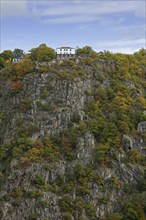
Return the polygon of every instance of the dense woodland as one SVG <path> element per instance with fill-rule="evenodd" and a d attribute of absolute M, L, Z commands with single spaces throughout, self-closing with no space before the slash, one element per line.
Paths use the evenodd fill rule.
<path fill-rule="evenodd" d="M 19 122 L 20 125 L 12 139 L 7 142 L 1 136 L 0 155 L 0 160 L 5 164 L 0 173 L 0 187 L 2 188 L 5 181 L 7 171 L 12 160 L 17 159 L 24 166 L 28 166 L 29 163 L 46 160 L 51 163 L 57 160 L 64 160 L 71 163 L 76 160 L 78 149 L 78 139 L 86 134 L 86 132 L 90 132 L 98 143 L 98 147 L 95 147 L 92 158 L 92 164 L 83 165 L 78 163 L 74 168 L 74 176 L 58 176 L 55 181 L 48 186 L 45 184 L 45 180 L 38 176 L 35 180 L 34 184 L 37 190 L 33 192 L 29 192 L 26 196 L 39 197 L 40 190 L 49 190 L 62 196 L 59 202 L 59 205 L 62 212 L 62 219 L 71 220 L 73 215 L 75 220 L 85 220 L 80 214 L 80 210 L 84 209 L 89 219 L 93 220 L 97 219 L 95 213 L 94 205 L 90 202 L 85 205 L 83 198 L 91 194 L 92 188 L 89 183 L 93 182 L 104 187 L 104 179 L 99 176 L 97 177 L 95 171 L 98 167 L 106 168 L 112 168 L 115 162 L 119 161 L 119 155 L 122 155 L 120 162 L 124 164 L 130 164 L 134 167 L 140 167 L 143 171 L 136 185 L 131 182 L 122 186 L 120 180 L 115 176 L 111 176 L 109 185 L 109 189 L 121 190 L 123 194 L 123 200 L 119 202 L 121 208 L 114 213 L 107 213 L 107 216 L 100 218 L 103 220 L 146 220 L 146 154 L 142 154 L 138 148 L 132 148 L 126 152 L 122 144 L 123 136 L 128 135 L 136 139 L 138 137 L 142 139 L 146 144 L 146 132 L 138 134 L 138 123 L 146 121 L 146 50 L 143 48 L 133 54 L 111 53 L 110 51 L 96 52 L 89 46 L 77 49 L 77 58 L 50 63 L 56 58 L 56 54 L 54 50 L 42 43 L 39 47 L 31 49 L 28 54 L 24 54 L 23 50 L 19 49 L 3 51 L 0 55 L 0 76 L 3 84 L 9 82 L 9 93 L 10 99 L 20 94 L 22 90 L 22 81 L 27 75 L 36 74 L 40 75 L 48 73 L 55 74 L 58 80 L 73 81 L 76 77 L 85 80 L 92 76 L 94 83 L 93 88 L 85 90 L 85 95 L 89 98 L 84 109 L 85 117 L 81 119 L 79 113 L 74 113 L 68 125 L 68 129 L 65 129 L 58 133 L 38 139 L 33 141 L 31 137 L 37 128 L 33 126 L 25 127 Z M 32 102 L 28 99 L 24 99 L 17 108 L 16 111 L 25 113 L 31 109 Z M 45 104 L 41 100 L 37 100 L 37 107 L 44 111 L 53 112 L 54 108 Z M 75 203 L 70 195 L 72 188 L 77 185 L 77 195 Z M 15 64 L 11 63 L 13 58 L 23 56 L 25 59 Z M 20 187 L 13 196 L 18 200 L 22 195 Z M 0 116 L 3 124 L 6 120 L 6 116 L 3 110 Z M 98 201 L 104 204 L 108 203 L 109 198 L 105 197 Z M 39 203 L 43 210 L 46 206 L 47 201 L 43 200 Z M 42 99 L 47 98 L 47 89 L 42 90 Z M 30 219 L 39 219 L 38 213 L 32 213 Z M 142 149 L 146 152 L 146 145 Z M 3 90 L 1 90 L 1 97 Z M 0 199 L 6 199 L 1 197 Z"/>

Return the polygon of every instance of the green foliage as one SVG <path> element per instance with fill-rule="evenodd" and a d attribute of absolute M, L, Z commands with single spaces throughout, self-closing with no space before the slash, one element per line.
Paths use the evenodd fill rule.
<path fill-rule="evenodd" d="M 26 192 L 25 191 L 25 196 L 29 197 L 30 198 L 38 198 L 42 196 L 42 191 L 38 190 L 30 190 Z"/>
<path fill-rule="evenodd" d="M 16 48 L 15 50 L 14 48 L 13 54 L 14 58 L 18 58 L 22 57 L 24 53 L 23 50 Z"/>
<path fill-rule="evenodd" d="M 30 123 L 29 126 L 24 124 L 19 127 L 18 128 L 16 131 L 16 133 L 17 137 L 22 138 L 27 138 L 31 137 L 34 133 L 38 131 L 38 129 L 34 124 Z"/>
<path fill-rule="evenodd" d="M 19 80 L 23 79 L 25 75 L 26 75 L 33 72 L 34 64 L 29 60 L 28 60 L 25 59 L 20 62 L 12 64 L 6 65 L 6 67 L 2 69 L 1 74 L 1 75 L 4 79 L 8 79 L 16 81 Z"/>
<path fill-rule="evenodd" d="M 134 204 L 130 202 L 126 203 L 128 204 L 125 204 L 123 211 L 123 216 L 122 220 L 145 220 L 145 217 L 143 208 L 140 204 L 136 203 Z"/>
<path fill-rule="evenodd" d="M 77 55 L 79 56 L 86 57 L 90 57 L 95 58 L 97 56 L 96 52 L 92 49 L 93 48 L 89 46 L 85 46 L 85 47 L 77 49 L 76 52 Z"/>
<path fill-rule="evenodd" d="M 13 52 L 10 50 L 5 50 L 0 54 L 0 58 L 1 56 L 5 61 L 10 62 L 12 60 L 13 56 Z"/>
<path fill-rule="evenodd" d="M 32 101 L 29 99 L 22 99 L 18 105 L 15 107 L 22 112 L 24 112 L 29 111 L 32 107 Z"/>
<path fill-rule="evenodd" d="M 71 122 L 74 123 L 78 123 L 80 120 L 80 115 L 78 113 L 74 113 L 71 119 Z"/>
<path fill-rule="evenodd" d="M 95 210 L 93 204 L 92 203 L 88 203 L 85 208 L 85 209 L 87 216 L 91 218 L 96 216 Z"/>
<path fill-rule="evenodd" d="M 141 192 L 146 191 L 146 170 L 144 170 L 144 172 L 142 176 L 141 176 L 137 185 L 137 188 L 139 192 Z"/>
<path fill-rule="evenodd" d="M 107 204 L 109 202 L 110 198 L 109 196 L 103 196 L 98 198 L 98 203 L 101 204 Z"/>
<path fill-rule="evenodd" d="M 98 144 L 95 150 L 94 159 L 95 162 L 101 165 L 106 165 L 112 161 L 113 159 L 117 159 L 117 154 L 115 150 L 120 151 L 122 150 L 122 138 L 124 134 L 128 134 L 134 132 L 137 128 L 138 123 L 145 120 L 145 116 L 143 113 L 143 111 L 146 107 L 143 88 L 140 83 L 145 81 L 144 70 L 140 70 L 139 67 L 144 59 L 145 53 L 142 52 L 141 61 L 137 61 L 132 55 L 127 56 L 122 54 L 113 54 L 108 51 L 103 51 L 105 52 L 99 54 L 99 57 L 103 59 L 100 61 L 106 63 L 106 68 L 103 67 L 103 64 L 99 70 L 100 74 L 95 75 L 96 79 L 95 82 L 96 89 L 93 95 L 94 99 L 89 103 L 87 105 L 85 110 L 88 116 L 87 127 L 97 140 Z M 128 160 L 132 162 L 138 163 L 142 163 L 143 159 L 140 155 L 138 151 L 134 150 L 129 153 Z M 143 91 L 140 95 L 136 95 L 138 87 L 142 91 Z M 125 86 L 133 83 L 136 87 L 130 86 Z M 99 76 L 104 77 L 101 81 Z M 137 96 L 136 100 L 132 97 Z M 102 82 L 102 86 L 99 84 Z M 103 86 L 104 82 L 106 86 Z"/>
<path fill-rule="evenodd" d="M 136 163 L 140 161 L 142 157 L 140 154 L 139 150 L 137 149 L 132 149 L 131 151 L 130 149 L 129 156 L 128 158 L 131 163 Z"/>
<path fill-rule="evenodd" d="M 72 213 L 74 209 L 74 205 L 71 198 L 69 196 L 65 196 L 59 201 L 59 205 L 62 211 L 65 212 L 71 212 Z"/>
<path fill-rule="evenodd" d="M 71 214 L 68 212 L 67 212 L 63 213 L 62 217 L 63 215 L 63 220 L 72 220 Z"/>
<path fill-rule="evenodd" d="M 81 177 L 81 179 L 83 179 L 87 178 L 88 181 L 92 180 L 94 176 L 94 171 L 93 171 L 91 166 L 87 165 L 86 166 L 85 168 L 82 164 L 79 163 L 75 165 L 74 170 L 75 177 L 76 177 L 79 182 Z"/>
<path fill-rule="evenodd" d="M 33 148 L 27 149 L 29 150 L 25 152 L 21 158 L 21 162 L 22 164 L 29 163 L 33 161 L 38 161 L 43 159 L 44 158 L 48 159 L 51 162 L 55 160 L 60 158 L 61 157 L 60 155 L 59 148 L 51 142 L 51 140 L 47 137 L 46 136 L 43 140 L 39 140 L 39 139 L 35 141 L 32 147 Z"/>
<path fill-rule="evenodd" d="M 5 63 L 4 58 L 0 56 L 0 70 L 5 67 Z"/>
<path fill-rule="evenodd" d="M 80 196 L 87 195 L 85 194 L 90 194 L 91 192 L 91 190 L 89 186 L 89 182 L 93 180 L 94 176 L 94 172 L 91 166 L 87 165 L 85 167 L 81 164 L 79 163 L 75 165 L 74 170 L 74 180 L 77 185 L 78 185 L 77 190 L 77 195 Z"/>
<path fill-rule="evenodd" d="M 41 215 L 36 212 L 35 212 L 33 213 L 29 216 L 29 219 L 32 220 L 37 220 L 40 216 Z"/>
<path fill-rule="evenodd" d="M 39 206 L 42 208 L 46 208 L 48 206 L 48 202 L 47 199 L 41 199 L 39 202 Z"/>
<path fill-rule="evenodd" d="M 107 144 L 99 144 L 97 148 L 95 149 L 94 156 L 94 162 L 96 162 L 101 165 L 105 163 L 106 163 L 107 159 L 107 154 L 109 150 L 110 146 Z"/>
<path fill-rule="evenodd" d="M 118 176 L 113 176 L 113 175 L 109 178 L 110 184 L 110 186 L 113 188 L 120 189 L 121 188 L 121 184 L 118 178 L 116 177 Z"/>
<path fill-rule="evenodd" d="M 44 65 L 39 66 L 37 70 L 39 73 L 46 73 L 48 70 L 48 66 L 46 64 L 42 64 Z"/>
<path fill-rule="evenodd" d="M 38 45 L 40 46 L 36 48 L 32 48 L 29 52 L 30 52 L 30 56 L 31 60 L 41 62 L 45 62 L 50 61 L 50 60 L 55 58 L 56 56 L 56 54 L 54 50 L 46 45 L 47 44 L 40 44 L 42 45 Z"/>
<path fill-rule="evenodd" d="M 122 218 L 122 214 L 118 213 L 113 213 L 108 215 L 106 215 L 108 216 L 102 219 L 103 220 L 122 220 L 123 216 Z"/>
<path fill-rule="evenodd" d="M 93 95 L 93 93 L 91 89 L 86 89 L 85 92 L 86 95 L 91 96 Z"/>
<path fill-rule="evenodd" d="M 40 188 L 45 185 L 45 180 L 43 179 L 39 176 L 37 176 L 34 181 L 34 185 L 38 188 Z"/>
<path fill-rule="evenodd" d="M 3 215 L 3 213 L 1 209 L 0 211 L 0 219 L 2 219 Z"/>

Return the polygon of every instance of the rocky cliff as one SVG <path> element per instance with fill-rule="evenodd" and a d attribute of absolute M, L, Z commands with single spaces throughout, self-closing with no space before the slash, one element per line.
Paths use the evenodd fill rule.
<path fill-rule="evenodd" d="M 121 213 L 124 202 L 124 199 L 128 201 L 134 193 L 139 193 L 139 186 L 144 175 L 146 158 L 145 139 L 146 126 L 145 103 L 145 71 L 140 66 L 140 62 L 132 70 L 132 61 L 130 61 L 126 70 L 121 65 L 121 60 L 116 61 L 112 59 L 90 59 L 85 58 L 83 59 L 55 62 L 53 63 L 35 64 L 32 72 L 21 78 L 13 80 L 6 78 L 2 71 L 1 90 L 1 131 L 0 135 L 1 141 L 0 154 L 1 152 L 0 173 L 0 215 L 2 220 L 22 220 L 27 219 L 50 220 L 87 220 L 101 219 L 109 213 Z M 124 219 L 123 216 L 116 219 Z M 144 196 L 145 187 L 142 192 Z"/>

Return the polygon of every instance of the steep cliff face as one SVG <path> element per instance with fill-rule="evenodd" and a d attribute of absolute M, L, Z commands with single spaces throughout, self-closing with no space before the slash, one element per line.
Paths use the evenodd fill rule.
<path fill-rule="evenodd" d="M 47 69 L 42 74 L 42 66 L 36 66 L 33 73 L 26 75 L 23 79 L 13 82 L 10 80 L 2 80 L 1 85 L 1 132 L 0 136 L 1 140 L 1 159 L 0 166 L 1 170 L 0 177 L 1 181 L 0 204 L 1 219 L 6 220 L 17 220 L 30 219 L 51 220 L 64 219 L 81 220 L 98 219 L 108 213 L 117 212 L 121 212 L 122 203 L 122 199 L 127 197 L 127 186 L 133 192 L 137 192 L 137 186 L 144 172 L 145 160 L 145 120 L 144 107 L 142 102 L 133 102 L 134 98 L 139 100 L 145 92 L 143 85 L 138 86 L 138 82 L 133 79 L 126 78 L 119 86 L 119 92 L 115 81 L 112 77 L 113 71 L 119 72 L 116 62 L 112 61 L 108 62 L 87 59 L 75 61 L 64 61 L 50 65 L 44 64 Z M 131 94 L 127 97 L 125 93 L 125 86 Z M 137 114 L 137 119 L 132 118 Z M 118 78 L 117 83 L 122 79 Z M 129 119 L 126 115 L 130 114 Z M 133 120 L 132 124 L 129 120 Z"/>
<path fill-rule="evenodd" d="M 34 140 L 38 137 L 43 136 L 47 134 L 49 135 L 54 133 L 59 132 L 68 127 L 68 124 L 74 114 L 78 114 L 83 119 L 85 103 L 87 102 L 87 95 L 84 94 L 87 89 L 91 89 L 92 85 L 92 81 L 90 79 L 84 80 L 80 79 L 79 77 L 72 80 L 73 81 L 62 80 L 58 79 L 55 75 L 50 73 L 45 74 L 37 74 L 29 75 L 24 78 L 21 83 L 22 85 L 20 93 L 16 95 L 11 97 L 11 84 L 6 84 L 5 87 L 9 86 L 8 94 L 3 93 L 2 109 L 7 110 L 7 126 L 3 123 L 2 136 L 3 140 L 6 141 L 13 136 L 18 128 L 17 124 L 20 119 L 26 121 L 22 124 L 28 127 L 32 125 L 36 128 L 37 131 L 34 131 Z M 5 88 L 2 89 L 5 91 Z"/>

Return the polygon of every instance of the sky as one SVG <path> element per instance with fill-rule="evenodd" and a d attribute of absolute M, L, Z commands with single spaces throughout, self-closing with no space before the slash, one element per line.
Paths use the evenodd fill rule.
<path fill-rule="evenodd" d="M 68 0 L 0 0 L 0 44 L 0 52 L 9 49 L 13 51 L 16 47 L 25 51 L 26 52 L 33 48 L 38 47 L 41 43 L 46 43 L 46 45 L 55 49 L 61 46 L 82 47 L 87 45 L 92 47 L 96 52 L 107 50 L 112 52 L 131 53 L 137 51 L 143 47 L 146 48 L 146 0 Z"/>

